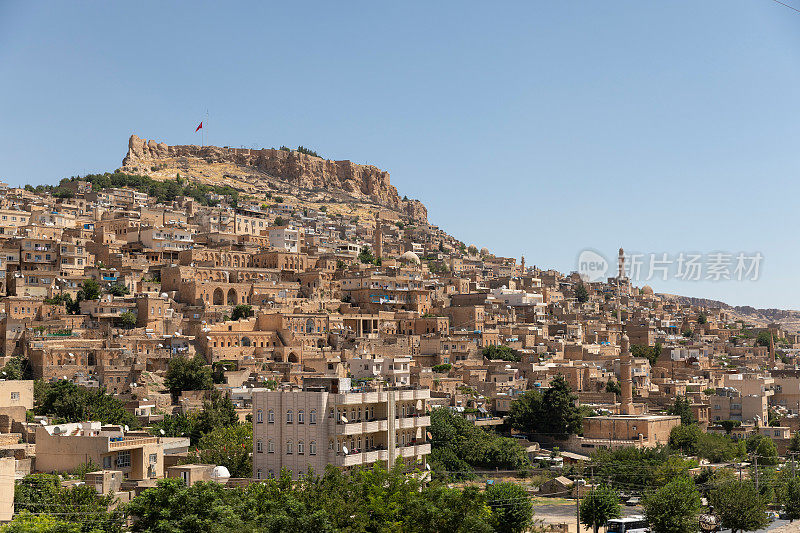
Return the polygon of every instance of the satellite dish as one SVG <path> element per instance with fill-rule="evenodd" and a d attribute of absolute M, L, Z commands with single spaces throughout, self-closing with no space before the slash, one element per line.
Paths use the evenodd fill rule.
<path fill-rule="evenodd" d="M 165 432 L 163 428 L 159 430 L 161 435 L 163 435 L 161 436 L 165 435 Z"/>
<path fill-rule="evenodd" d="M 348 450 L 349 449 L 345 446 L 342 446 L 342 450 L 345 455 L 349 453 Z"/>
<path fill-rule="evenodd" d="M 431 469 L 430 464 L 427 464 L 426 462 L 425 468 L 430 471 Z"/>
<path fill-rule="evenodd" d="M 47 425 L 47 423 L 46 419 L 42 419 L 41 421 L 40 419 L 40 424 L 43 426 Z"/>
<path fill-rule="evenodd" d="M 347 420 L 346 416 L 342 415 L 341 418 L 341 419 L 344 423 L 348 423 L 348 418 Z"/>
<path fill-rule="evenodd" d="M 128 425 L 124 425 L 124 429 L 127 433 L 129 431 L 129 427 Z"/>

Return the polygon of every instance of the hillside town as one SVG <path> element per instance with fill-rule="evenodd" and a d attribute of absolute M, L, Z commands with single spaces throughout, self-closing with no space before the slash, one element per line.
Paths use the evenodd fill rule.
<path fill-rule="evenodd" d="M 614 272 L 598 282 L 536 265 L 536 258 L 502 257 L 450 235 L 418 214 L 365 199 L 312 201 L 301 188 L 238 187 L 186 173 L 167 178 L 116 172 L 63 180 L 55 187 L 0 188 L 0 292 L 2 296 L 0 410 L 0 521 L 20 514 L 19 484 L 40 475 L 59 474 L 63 491 L 81 483 L 112 502 L 132 502 L 167 478 L 239 488 L 334 469 L 344 472 L 392 464 L 424 484 L 436 479 L 463 483 L 508 478 L 536 497 L 581 498 L 606 482 L 631 498 L 632 506 L 669 463 L 707 486 L 727 472 L 773 491 L 761 510 L 780 500 L 781 472 L 789 472 L 800 449 L 800 336 L 777 323 L 754 323 L 727 308 L 687 305 L 633 282 L 621 247 Z M 484 438 L 491 453 L 467 448 Z"/>

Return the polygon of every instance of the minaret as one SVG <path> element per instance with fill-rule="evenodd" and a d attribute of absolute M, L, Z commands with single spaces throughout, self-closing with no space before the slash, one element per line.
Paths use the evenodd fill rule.
<path fill-rule="evenodd" d="M 525 259 L 523 255 L 521 258 L 521 275 L 524 275 L 525 273 Z"/>
<path fill-rule="evenodd" d="M 621 388 L 622 392 L 621 399 L 621 414 L 626 415 L 634 415 L 633 396 L 632 361 L 632 357 L 630 352 L 629 337 L 624 333 L 621 340 L 621 351 L 620 366 Z"/>
<path fill-rule="evenodd" d="M 617 280 L 623 280 L 625 273 L 625 261 L 624 252 L 623 248 L 620 248 L 618 256 L 618 275 Z"/>
<path fill-rule="evenodd" d="M 770 335 L 769 354 L 772 365 L 774 368 L 776 361 L 775 347 L 774 340 L 774 336 L 770 330 Z"/>
<path fill-rule="evenodd" d="M 374 258 L 383 258 L 383 247 L 382 222 L 380 216 L 380 211 L 376 211 L 375 216 L 376 224 L 374 234 Z"/>

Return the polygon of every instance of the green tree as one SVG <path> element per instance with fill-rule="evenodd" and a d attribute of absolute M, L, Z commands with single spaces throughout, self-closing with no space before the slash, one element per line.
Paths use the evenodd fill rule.
<path fill-rule="evenodd" d="M 517 362 L 521 361 L 521 354 L 508 346 L 504 345 L 490 345 L 482 349 L 482 355 L 490 360 L 501 360 L 513 362 Z"/>
<path fill-rule="evenodd" d="M 432 367 L 432 371 L 436 373 L 445 373 L 449 372 L 453 365 L 449 364 L 439 364 L 441 365 L 436 365 Z"/>
<path fill-rule="evenodd" d="M 532 522 L 533 516 L 532 504 L 528 495 L 523 487 L 515 483 L 501 483 L 488 486 L 485 492 L 486 502 L 492 510 L 492 521 L 496 532 L 520 533 L 526 531 Z"/>
<path fill-rule="evenodd" d="M 130 293 L 129 288 L 125 284 L 118 282 L 109 285 L 108 292 L 116 297 L 121 297 L 126 295 Z"/>
<path fill-rule="evenodd" d="M 213 381 L 210 368 L 205 364 L 205 360 L 198 354 L 192 359 L 181 356 L 175 357 L 170 360 L 165 377 L 165 383 L 174 398 L 178 397 L 182 391 L 197 390 L 211 390 L 213 387 Z"/>
<path fill-rule="evenodd" d="M 275 218 L 274 222 L 274 226 L 283 226 L 287 224 L 287 222 L 281 217 L 279 216 Z"/>
<path fill-rule="evenodd" d="M 741 427 L 741 421 L 733 420 L 723 420 L 718 423 L 725 431 L 726 435 L 730 435 L 735 427 Z"/>
<path fill-rule="evenodd" d="M 698 444 L 702 432 L 696 423 L 689 425 L 682 425 L 676 426 L 671 430 L 669 440 L 669 446 L 674 449 L 679 450 L 688 455 L 696 455 L 698 452 Z"/>
<path fill-rule="evenodd" d="M 702 433 L 697 442 L 697 455 L 714 463 L 731 461 L 735 459 L 743 457 L 746 453 L 744 441 L 735 441 L 730 437 L 726 435 L 722 435 Z"/>
<path fill-rule="evenodd" d="M 769 347 L 770 341 L 773 337 L 772 333 L 768 330 L 763 330 L 758 333 L 756 339 L 756 343 L 758 346 Z"/>
<path fill-rule="evenodd" d="M 137 322 L 137 318 L 135 314 L 129 311 L 121 314 L 119 316 L 116 320 L 117 325 L 122 328 L 127 329 L 132 329 L 136 327 Z"/>
<path fill-rule="evenodd" d="M 364 246 L 358 255 L 358 259 L 361 263 L 366 264 L 375 264 L 375 258 L 369 246 Z"/>
<path fill-rule="evenodd" d="M 28 359 L 21 356 L 13 356 L 0 371 L 0 378 L 8 380 L 15 380 L 32 379 L 32 368 Z"/>
<path fill-rule="evenodd" d="M 34 514 L 56 514 L 68 517 L 69 521 L 78 524 L 83 531 L 116 533 L 121 532 L 124 518 L 119 510 L 108 511 L 108 507 L 115 500 L 113 495 L 104 496 L 97 493 L 93 486 L 81 485 L 62 487 L 60 476 L 48 474 L 33 474 L 27 476 L 15 486 L 14 497 L 15 506 Z"/>
<path fill-rule="evenodd" d="M 573 434 L 581 433 L 583 415 L 580 408 L 576 405 L 577 397 L 571 390 L 563 375 L 558 374 L 551 382 L 549 387 L 543 393 L 536 390 L 527 391 L 521 395 L 512 403 L 508 421 L 512 427 L 525 433 L 537 433 L 562 440 Z"/>
<path fill-rule="evenodd" d="M 185 462 L 191 463 L 214 464 L 224 466 L 228 469 L 232 477 L 239 478 L 251 478 L 253 473 L 252 458 L 253 438 L 252 425 L 248 423 L 215 428 L 201 437 L 196 446 L 188 455 Z"/>
<path fill-rule="evenodd" d="M 643 501 L 645 515 L 653 533 L 687 533 L 698 530 L 698 517 L 702 507 L 701 497 L 693 481 L 687 477 L 678 477 L 662 487 L 646 495 Z"/>
<path fill-rule="evenodd" d="M 704 325 L 707 324 L 707 316 L 706 314 L 701 312 L 698 316 L 698 324 Z"/>
<path fill-rule="evenodd" d="M 616 395 L 621 395 L 622 393 L 621 385 L 618 381 L 610 380 L 606 383 L 605 390 L 608 393 L 613 393 Z"/>
<path fill-rule="evenodd" d="M 242 530 L 244 525 L 241 516 L 248 516 L 242 506 L 248 502 L 244 500 L 239 504 L 233 499 L 243 497 L 239 490 L 228 490 L 222 485 L 213 481 L 196 483 L 188 488 L 181 479 L 167 478 L 159 481 L 156 488 L 145 490 L 130 503 L 126 507 L 127 512 L 134 517 L 132 531 L 143 532 L 176 533 L 180 532 L 193 533 L 233 531 Z"/>
<path fill-rule="evenodd" d="M 788 519 L 793 522 L 796 519 L 800 519 L 800 479 L 794 476 L 790 476 L 784 483 L 781 492 L 781 501 L 784 507 Z"/>
<path fill-rule="evenodd" d="M 439 476 L 460 479 L 472 477 L 473 468 L 496 468 L 516 470 L 530 466 L 525 449 L 514 439 L 501 437 L 492 432 L 476 426 L 462 417 L 453 413 L 449 409 L 439 408 L 431 411 L 429 431 L 431 435 L 431 454 L 428 460 L 432 468 Z"/>
<path fill-rule="evenodd" d="M 67 521 L 52 515 L 44 514 L 33 514 L 27 510 L 23 510 L 18 514 L 16 514 L 11 522 L 4 526 L 0 527 L 0 532 L 5 533 L 82 533 L 82 529 L 81 524 Z"/>
<path fill-rule="evenodd" d="M 588 527 L 593 527 L 594 533 L 598 533 L 600 526 L 604 526 L 609 519 L 617 518 L 621 516 L 620 504 L 617 492 L 607 485 L 599 485 L 583 498 L 580 504 L 580 513 L 581 523 Z"/>
<path fill-rule="evenodd" d="M 67 380 L 60 380 L 52 383 L 36 382 L 34 392 L 37 414 L 52 416 L 71 422 L 88 421 L 93 420 L 108 424 L 120 424 L 135 428 L 139 426 L 138 419 L 131 413 L 125 410 L 123 402 L 109 395 L 103 389 L 90 389 L 75 384 Z"/>
<path fill-rule="evenodd" d="M 681 424 L 686 425 L 690 425 L 697 422 L 697 421 L 692 412 L 690 400 L 685 396 L 676 396 L 673 404 L 674 405 L 667 409 L 668 414 L 682 417 L 681 418 Z"/>
<path fill-rule="evenodd" d="M 235 306 L 232 312 L 231 316 L 231 320 L 238 320 L 242 318 L 246 318 L 253 317 L 254 313 L 251 305 L 244 304 L 240 304 Z"/>
<path fill-rule="evenodd" d="M 100 286 L 98 282 L 92 279 L 87 279 L 81 284 L 81 288 L 78 293 L 78 300 L 98 300 L 101 294 L 101 290 Z"/>
<path fill-rule="evenodd" d="M 789 450 L 793 452 L 800 452 L 800 431 L 796 431 L 792 436 L 789 446 Z"/>
<path fill-rule="evenodd" d="M 197 423 L 195 428 L 195 432 L 200 435 L 210 432 L 216 428 L 232 426 L 238 424 L 238 416 L 233 403 L 228 395 L 216 390 L 212 390 L 209 399 L 204 401 L 203 408 L 197 416 Z"/>
<path fill-rule="evenodd" d="M 748 453 L 759 456 L 757 461 L 759 465 L 768 465 L 772 466 L 777 465 L 779 460 L 776 445 L 772 439 L 764 435 L 758 434 L 750 435 L 746 440 L 746 448 Z"/>
<path fill-rule="evenodd" d="M 584 284 L 581 282 L 576 286 L 574 291 L 576 299 L 579 303 L 583 303 L 587 302 L 589 298 L 589 294 Z"/>
<path fill-rule="evenodd" d="M 196 431 L 197 423 L 197 415 L 193 414 L 185 415 L 187 414 L 179 413 L 175 415 L 165 414 L 162 420 L 154 423 L 151 428 L 151 433 L 156 436 L 177 437 L 190 437 L 198 432 Z"/>
<path fill-rule="evenodd" d="M 722 528 L 732 529 L 732 533 L 753 531 L 766 526 L 769 521 L 766 515 L 766 503 L 752 482 L 746 481 L 730 480 L 717 485 L 710 491 L 710 501 L 716 514 L 720 517 Z"/>

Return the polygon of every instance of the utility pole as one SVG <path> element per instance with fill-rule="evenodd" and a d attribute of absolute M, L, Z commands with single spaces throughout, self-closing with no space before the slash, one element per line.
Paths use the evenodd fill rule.
<path fill-rule="evenodd" d="M 754 455 L 755 478 L 755 484 L 757 492 L 759 488 L 758 467 L 758 458 L 757 451 Z"/>
<path fill-rule="evenodd" d="M 581 487 L 585 485 L 586 481 L 583 479 L 579 479 L 575 481 L 576 497 L 576 532 L 580 533 L 581 529 L 580 520 L 580 505 Z"/>

